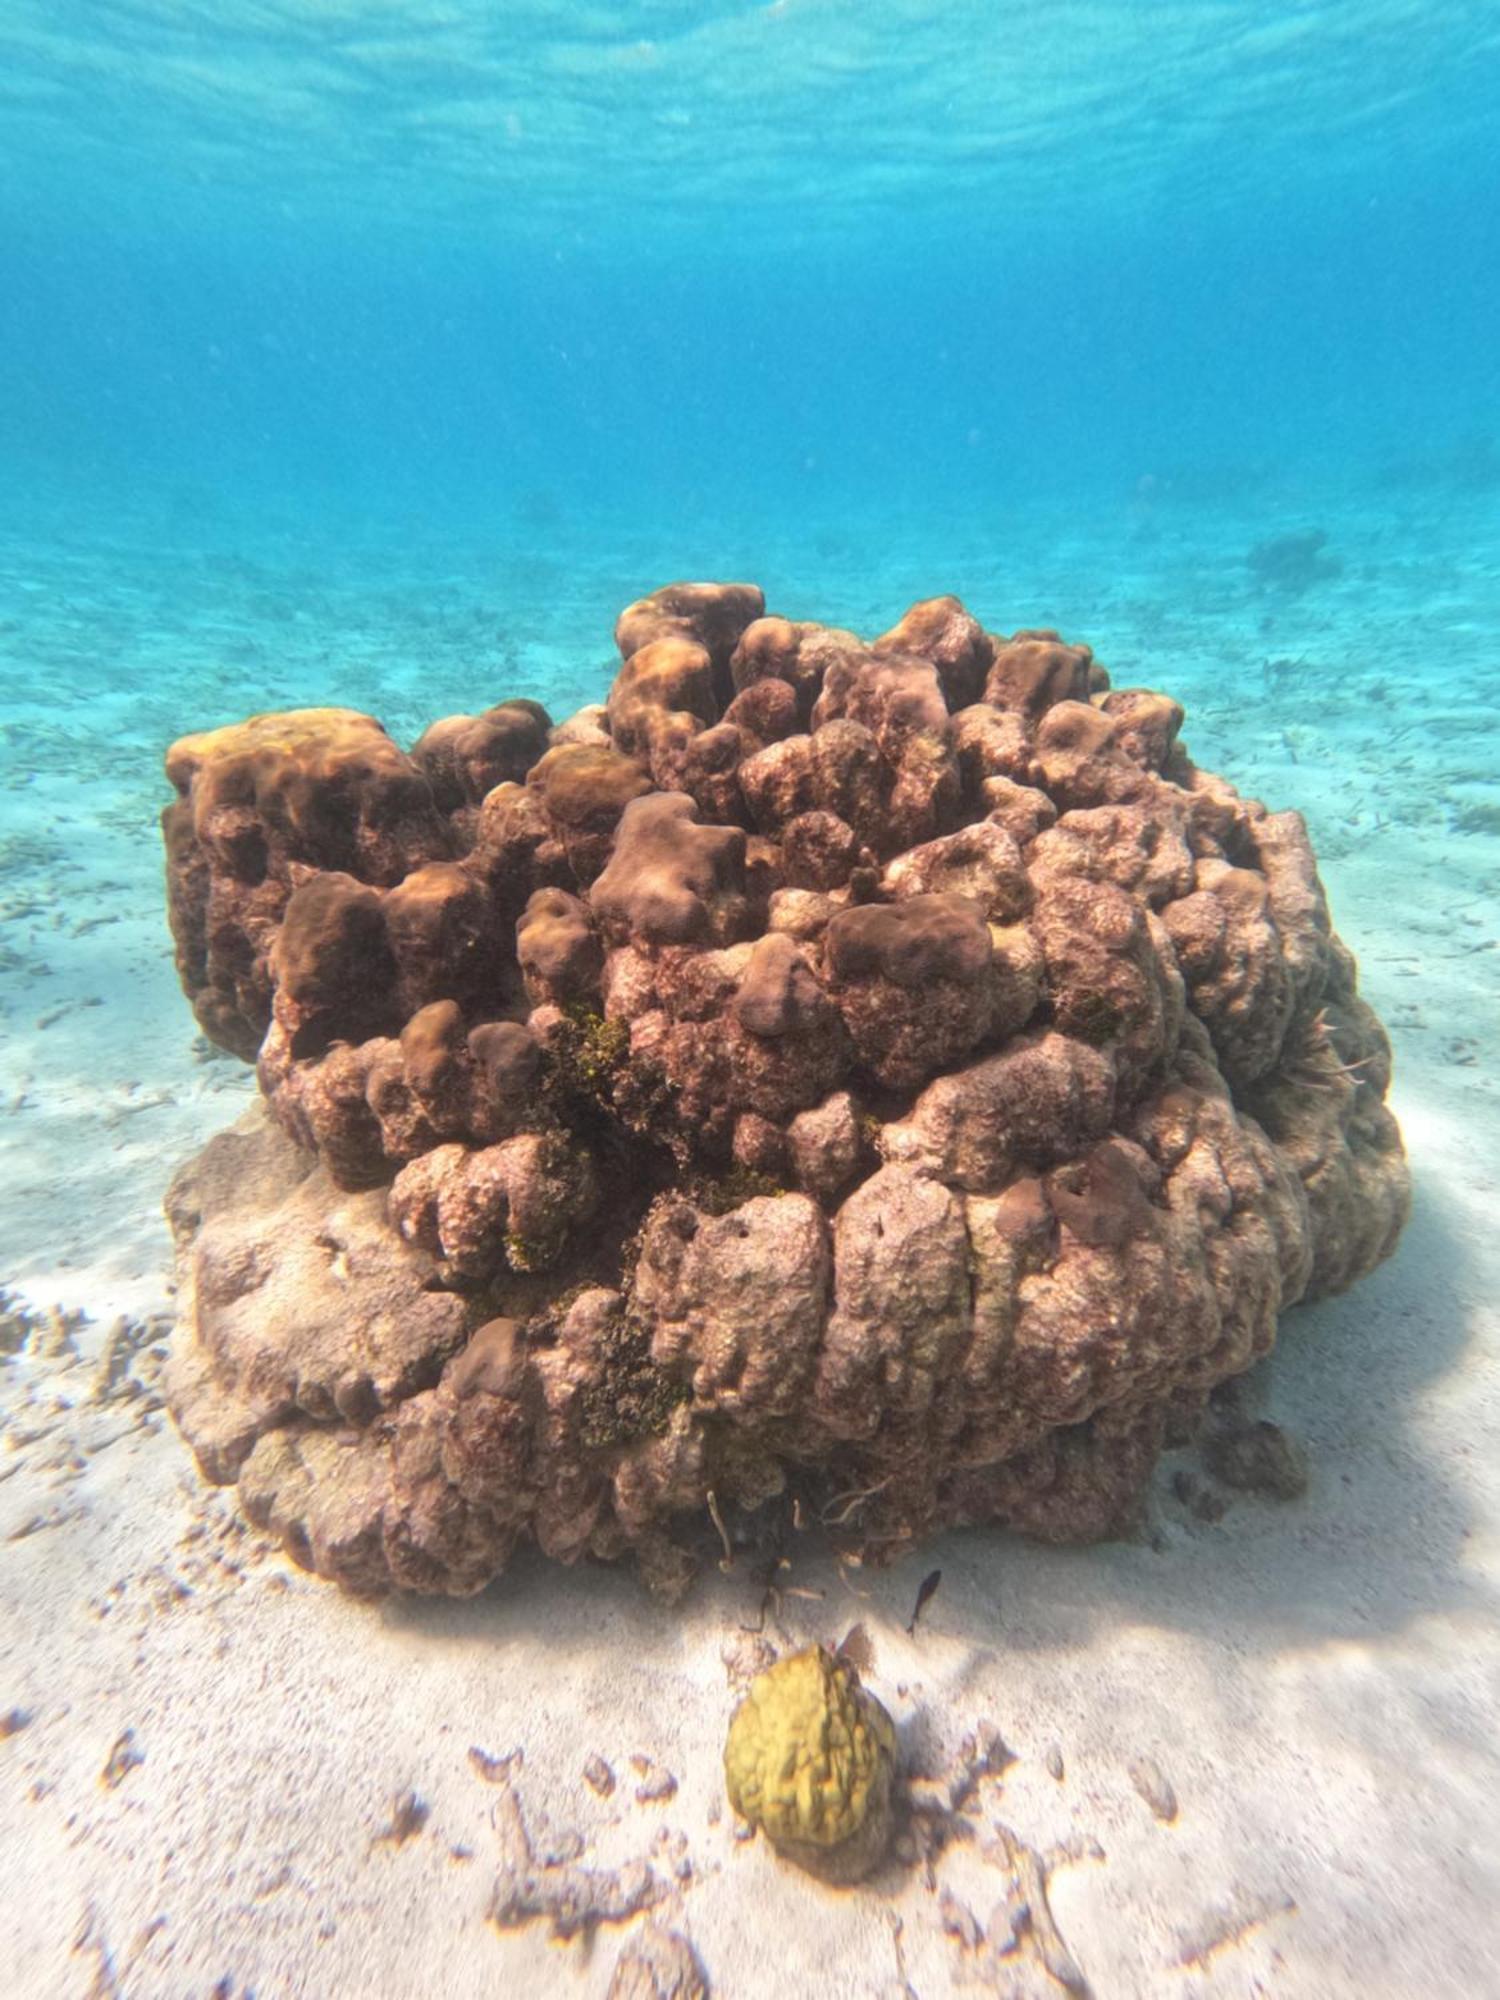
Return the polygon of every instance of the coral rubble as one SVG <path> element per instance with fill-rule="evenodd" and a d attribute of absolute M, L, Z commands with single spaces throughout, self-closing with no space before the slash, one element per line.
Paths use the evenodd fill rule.
<path fill-rule="evenodd" d="M 778 1507 L 825 1513 L 848 1548 L 887 1557 L 946 1524 L 997 1521 L 1054 1540 L 1114 1533 L 1131 1522 L 1165 1436 L 1195 1421 L 1211 1388 L 1269 1351 L 1282 1309 L 1355 1281 L 1393 1248 L 1409 1199 L 1398 1130 L 1385 1105 L 1390 1049 L 1331 924 L 1301 818 L 1267 811 L 1189 761 L 1176 702 L 1142 689 L 1114 690 L 1088 650 L 1041 630 L 994 637 L 949 597 L 916 605 L 880 639 L 769 616 L 750 585 L 671 585 L 625 610 L 615 632 L 624 663 L 605 704 L 557 725 L 526 700 L 434 723 L 407 755 L 370 718 L 345 710 L 297 710 L 185 738 L 171 749 L 164 830 L 177 967 L 204 1033 L 257 1065 L 266 1108 L 212 1143 L 172 1186 L 182 1317 L 167 1393 L 201 1464 L 303 1561 L 355 1591 L 480 1589 L 524 1536 L 561 1561 L 634 1553 L 654 1588 L 679 1591 L 708 1517 L 729 1540 Z"/>

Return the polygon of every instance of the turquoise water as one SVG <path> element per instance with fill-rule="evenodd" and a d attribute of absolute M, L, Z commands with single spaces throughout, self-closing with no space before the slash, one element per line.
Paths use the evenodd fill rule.
<path fill-rule="evenodd" d="M 42 491 L 66 509 L 157 507 L 252 534 L 274 513 L 305 534 L 417 521 L 444 528 L 545 522 L 582 539 L 602 519 L 658 536 L 670 568 L 713 566 L 728 534 L 1005 519 L 1035 502 L 1125 508 L 1140 491 L 1187 505 L 1277 482 L 1490 470 L 1500 374 L 1495 271 L 1500 267 L 1500 16 L 1492 5 L 1336 0 L 1315 4 L 892 4 L 892 0 L 781 0 L 770 6 L 382 5 L 11 0 L 0 15 L 0 436 L 9 508 Z"/>

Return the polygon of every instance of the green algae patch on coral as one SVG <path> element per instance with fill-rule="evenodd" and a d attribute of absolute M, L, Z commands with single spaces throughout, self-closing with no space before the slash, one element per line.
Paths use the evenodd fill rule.
<path fill-rule="evenodd" d="M 576 1002 L 562 1009 L 563 1019 L 553 1037 L 552 1052 L 555 1071 L 564 1088 L 579 1098 L 608 1106 L 612 1102 L 614 1084 L 628 1056 L 630 1037 L 628 1022 L 609 1019 Z"/>
<path fill-rule="evenodd" d="M 889 1845 L 893 1820 L 891 1799 L 896 1767 L 895 1725 L 881 1703 L 863 1687 L 852 1664 L 816 1644 L 775 1663 L 754 1679 L 731 1721 L 724 1753 L 727 1792 L 734 1812 L 764 1833 L 779 1855 L 825 1881 L 840 1886 L 858 1882 L 880 1863 Z"/>
<path fill-rule="evenodd" d="M 510 1270 L 522 1274 L 548 1272 L 558 1263 L 567 1247 L 566 1231 L 560 1230 L 552 1234 L 526 1235 L 514 1232 L 507 1233 L 504 1240 L 506 1262 Z"/>
<path fill-rule="evenodd" d="M 691 1398 L 689 1385 L 656 1365 L 650 1358 L 649 1332 L 623 1310 L 612 1317 L 602 1343 L 603 1370 L 599 1379 L 586 1385 L 581 1394 L 580 1440 L 589 1450 L 627 1446 L 644 1437 L 663 1436 L 671 1426 L 678 1409 Z"/>
<path fill-rule="evenodd" d="M 753 1199 L 778 1197 L 794 1191 L 773 1175 L 737 1164 L 717 1178 L 703 1178 L 692 1183 L 690 1192 L 694 1205 L 709 1216 L 718 1217 L 728 1214 Z"/>

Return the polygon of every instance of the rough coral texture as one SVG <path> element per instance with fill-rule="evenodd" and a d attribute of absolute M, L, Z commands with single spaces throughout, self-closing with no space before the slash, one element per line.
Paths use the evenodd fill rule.
<path fill-rule="evenodd" d="M 816 1644 L 779 1661 L 754 1678 L 731 1721 L 724 1752 L 726 1788 L 732 1810 L 764 1833 L 781 1855 L 825 1880 L 843 1885 L 862 1879 L 881 1861 L 889 1845 L 893 1818 L 891 1803 L 897 1748 L 895 1728 L 884 1706 L 862 1686 L 852 1663 Z"/>
<path fill-rule="evenodd" d="M 183 1274 L 171 1403 L 209 1478 L 228 1481 L 300 1559 L 355 1590 L 476 1591 L 524 1538 L 563 1561 L 634 1554 L 653 1588 L 680 1591 L 711 1518 L 732 1548 L 820 1515 L 850 1553 L 887 1558 L 943 1525 L 997 1521 L 1052 1540 L 1108 1535 L 1131 1525 L 1165 1434 L 1191 1423 L 1212 1387 L 1266 1354 L 1285 1308 L 1352 1283 L 1391 1251 L 1408 1208 L 1407 1170 L 1386 1098 L 1390 1048 L 1331 924 L 1302 819 L 1250 801 L 1188 759 L 1178 703 L 1144 689 L 1114 690 L 1088 650 L 1043 631 L 990 635 L 951 597 L 918 604 L 879 639 L 769 616 L 755 587 L 692 583 L 643 597 L 617 624 L 623 666 L 606 703 L 559 724 L 522 700 L 433 724 L 408 755 L 372 719 L 341 709 L 263 716 L 174 745 L 164 826 L 177 965 L 203 1032 L 257 1066 L 267 1112 L 211 1145 L 170 1197 Z"/>

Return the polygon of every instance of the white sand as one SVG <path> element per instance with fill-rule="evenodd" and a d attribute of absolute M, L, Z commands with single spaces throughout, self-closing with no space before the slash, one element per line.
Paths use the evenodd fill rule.
<path fill-rule="evenodd" d="M 319 564 L 263 538 L 254 557 L 151 553 L 156 523 L 90 541 L 72 529 L 0 531 L 0 708 L 8 740 L 1 817 L 0 1278 L 34 1304 L 86 1308 L 77 1352 L 0 1360 L 0 1707 L 27 1718 L 0 1745 L 0 1995 L 602 1995 L 630 1924 L 572 1944 L 487 1924 L 500 1794 L 469 1758 L 525 1750 L 513 1776 L 534 1840 L 575 1828 L 587 1867 L 646 1857 L 669 1892 L 658 1914 L 690 1937 L 720 1996 L 943 1994 L 980 1975 L 945 1892 L 986 1924 L 1007 1883 L 994 1826 L 1057 1863 L 1049 1896 L 1059 1932 L 1097 1995 L 1476 1994 L 1500 1990 L 1500 1385 L 1499 1185 L 1500 834 L 1456 830 L 1455 810 L 1500 794 L 1500 504 L 1417 489 L 1404 496 L 1271 495 L 1055 523 L 784 541 L 744 532 L 683 553 L 618 536 L 553 558 L 402 542 Z M 780 609 L 879 627 L 915 596 L 953 586 L 990 625 L 1056 622 L 1093 643 L 1121 686 L 1143 680 L 1187 701 L 1192 752 L 1261 798 L 1307 810 L 1338 924 L 1397 1043 L 1399 1110 L 1417 1174 L 1416 1212 L 1396 1259 L 1346 1297 L 1294 1314 L 1248 1397 L 1307 1446 L 1311 1491 L 1292 1505 L 1238 1497 L 1216 1525 L 1196 1520 L 1161 1471 L 1148 1532 L 1132 1544 L 1058 1552 L 979 1532 L 947 1537 L 895 1572 L 843 1579 L 814 1554 L 795 1568 L 776 1643 L 835 1637 L 862 1618 L 912 1765 L 942 1768 L 981 1721 L 997 1725 L 1016 1760 L 979 1788 L 971 1838 L 851 1893 L 823 1889 L 734 1837 L 717 1760 L 734 1695 L 723 1659 L 760 1600 L 749 1575 L 709 1576 L 682 1611 L 662 1612 L 623 1574 L 524 1561 L 476 1602 L 353 1605 L 238 1527 L 229 1496 L 206 1489 L 149 1393 L 95 1400 L 110 1322 L 167 1306 L 160 1196 L 173 1163 L 241 1108 L 249 1086 L 240 1065 L 198 1051 L 167 960 L 153 829 L 159 747 L 177 730 L 300 699 L 355 700 L 408 736 L 428 716 L 526 691 L 564 708 L 599 691 L 613 609 L 669 573 L 752 574 Z M 1295 601 L 1256 597 L 1239 560 L 1256 536 L 1319 520 L 1347 572 Z M 1157 1818 L 1129 1774 L 1148 1757 L 1176 1790 L 1176 1819 Z M 1062 1992 L 1024 1947 L 995 1991 Z M 636 1754 L 675 1774 L 675 1796 L 638 1803 Z M 379 1839 L 405 1792 L 428 1809 L 408 1839 Z M 944 1572 L 914 1639 L 903 1629 L 921 1575 Z M 1261 663 L 1286 655 L 1307 665 L 1267 694 Z M 617 1775 L 607 1800 L 582 1782 L 592 1752 Z"/>

